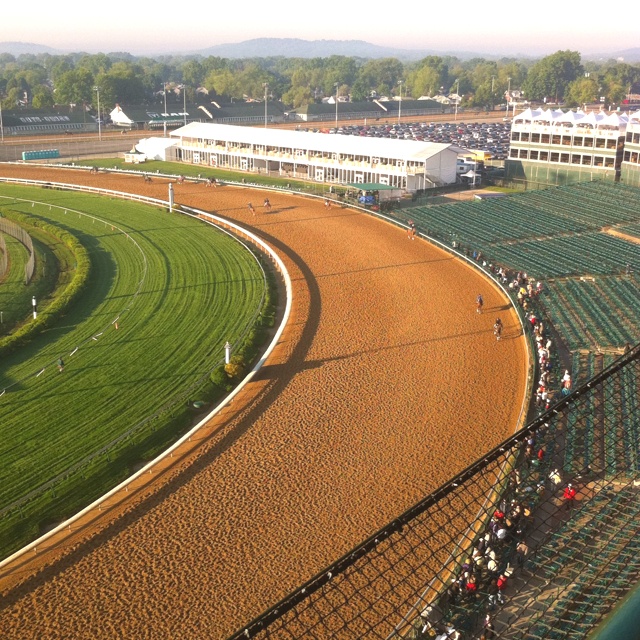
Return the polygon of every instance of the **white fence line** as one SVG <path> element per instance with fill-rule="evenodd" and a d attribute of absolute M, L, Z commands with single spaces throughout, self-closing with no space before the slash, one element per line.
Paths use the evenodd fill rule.
<path fill-rule="evenodd" d="M 0 218 L 0 231 L 11 236 L 17 240 L 27 249 L 29 256 L 27 263 L 25 265 L 25 285 L 28 285 L 33 275 L 35 267 L 35 255 L 32 238 L 23 228 L 7 219 Z"/>
<path fill-rule="evenodd" d="M 169 456 L 192 437 L 217 414 L 228 405 L 253 378 L 276 347 L 289 320 L 292 304 L 292 286 L 290 276 L 283 261 L 269 245 L 257 236 L 239 225 L 204 211 L 185 207 L 190 215 L 194 215 L 210 224 L 222 226 L 248 239 L 271 257 L 284 282 L 286 291 L 286 303 L 283 316 L 274 336 L 260 359 L 237 387 L 218 404 L 215 408 L 171 446 L 127 479 L 77 513 L 34 541 L 17 551 L 0 562 L 0 570 L 31 550 L 35 550 L 50 538 L 63 531 L 90 512 L 98 508 L 108 499 L 127 487 L 138 478 L 151 471 L 154 466 Z M 46 184 L 56 188 L 75 191 L 86 191 L 129 199 L 165 207 L 169 206 L 168 202 L 127 193 L 89 187 L 85 189 L 76 185 L 69 185 L 62 183 L 46 183 L 30 180 L 0 178 L 0 181 L 38 186 Z"/>

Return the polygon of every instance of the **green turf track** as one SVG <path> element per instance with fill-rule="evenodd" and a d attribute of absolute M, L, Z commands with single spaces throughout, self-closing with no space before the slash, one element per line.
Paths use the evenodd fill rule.
<path fill-rule="evenodd" d="M 55 206 L 12 203 L 11 208 L 48 220 L 74 234 L 90 252 L 92 267 L 89 286 L 56 326 L 0 363 L 0 389 L 9 388 L 0 400 L 0 511 L 106 446 L 174 400 L 221 362 L 225 342 L 239 340 L 257 313 L 265 292 L 264 277 L 254 257 L 233 239 L 199 221 L 136 203 L 82 194 L 3 186 L 0 194 L 48 202 Z M 121 446 L 111 449 L 106 460 L 93 461 L 71 479 L 63 481 L 19 510 L 24 526 L 34 535 L 33 519 L 52 521 L 69 514 L 69 504 L 79 506 L 125 475 L 118 466 L 136 464 L 135 457 L 145 451 L 145 438 L 174 437 L 178 434 L 161 433 L 170 415 L 165 412 L 148 427 L 129 439 L 136 456 L 123 455 Z M 5 530 L 0 519 L 0 550 L 15 546 L 3 536 L 18 536 L 14 529 Z M 71 209 L 91 214 L 107 223 L 74 214 Z M 59 372 L 55 363 L 60 356 L 65 360 L 64 373 Z M 111 323 L 119 316 L 118 330 Z"/>
<path fill-rule="evenodd" d="M 28 250 L 16 239 L 8 235 L 4 234 L 9 260 L 9 268 L 4 277 L 0 279 L 0 311 L 2 311 L 2 324 L 0 324 L 0 336 L 6 335 L 11 328 L 20 320 L 24 319 L 31 310 L 31 298 L 27 296 L 26 288 L 24 284 L 25 278 L 25 266 L 29 257 Z"/>

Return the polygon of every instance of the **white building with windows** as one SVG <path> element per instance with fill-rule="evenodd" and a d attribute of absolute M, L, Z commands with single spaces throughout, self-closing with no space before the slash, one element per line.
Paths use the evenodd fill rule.
<path fill-rule="evenodd" d="M 509 157 L 504 166 L 507 178 L 524 180 L 546 184 L 561 184 L 589 180 L 619 178 L 622 163 L 628 115 L 624 113 L 589 112 L 535 109 L 528 109 L 514 117 L 512 124 Z"/>
<path fill-rule="evenodd" d="M 630 186 L 640 187 L 640 111 L 630 114 L 626 130 L 624 153 L 621 169 L 621 180 Z"/>
<path fill-rule="evenodd" d="M 176 145 L 168 149 L 167 160 L 175 160 L 212 167 L 272 174 L 327 183 L 380 183 L 410 192 L 456 183 L 457 150 L 448 144 L 368 137 L 337 135 L 268 128 L 198 123 L 191 123 L 169 133 Z"/>

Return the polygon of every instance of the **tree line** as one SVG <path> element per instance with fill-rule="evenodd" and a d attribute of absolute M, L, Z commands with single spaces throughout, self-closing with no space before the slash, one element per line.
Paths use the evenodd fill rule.
<path fill-rule="evenodd" d="M 397 96 L 407 99 L 455 93 L 462 96 L 461 107 L 490 108 L 505 102 L 506 91 L 520 91 L 526 100 L 578 106 L 604 100 L 607 106 L 620 104 L 628 94 L 640 92 L 640 64 L 631 64 L 610 60 L 602 62 L 583 62 L 578 52 L 565 50 L 537 60 L 509 58 L 494 60 L 479 58 L 463 60 L 453 56 L 429 56 L 416 62 L 404 63 L 394 58 L 370 59 L 342 56 L 309 59 L 277 57 L 242 59 L 185 56 L 137 57 L 127 53 L 50 55 L 46 54 L 0 55 L 0 100 L 3 109 L 15 109 L 20 107 L 49 108 L 55 105 L 83 105 L 95 108 L 98 92 L 103 105 L 158 103 L 158 96 L 179 93 L 181 101 L 197 102 L 201 89 L 206 89 L 210 99 L 222 102 L 268 98 L 282 101 L 288 107 L 297 108 L 332 95 L 349 96 L 352 101 L 361 101 L 376 95 Z"/>

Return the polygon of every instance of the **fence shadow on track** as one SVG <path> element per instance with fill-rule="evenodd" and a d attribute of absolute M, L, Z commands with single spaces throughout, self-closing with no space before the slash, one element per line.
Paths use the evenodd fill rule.
<path fill-rule="evenodd" d="M 418 640 L 449 633 L 443 637 L 472 638 L 481 633 L 488 616 L 500 638 L 584 638 L 637 579 L 640 568 L 631 561 L 640 550 L 635 534 L 640 518 L 640 411 L 640 343 L 561 400 L 509 439 L 229 638 L 297 639 L 302 638 L 407 638 Z M 494 584 L 501 573 L 507 577 L 507 588 L 498 594 Z M 578 491 L 574 499 L 564 497 L 569 482 Z M 580 465 L 576 465 L 576 442 L 581 446 Z M 474 576 L 476 590 L 465 588 Z M 507 530 L 502 540 L 497 532 L 501 527 Z M 528 554 L 518 544 L 525 540 Z M 545 456 L 533 455 L 542 448 Z"/>

